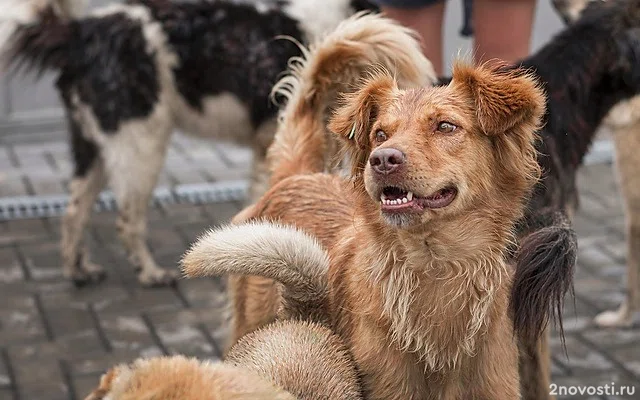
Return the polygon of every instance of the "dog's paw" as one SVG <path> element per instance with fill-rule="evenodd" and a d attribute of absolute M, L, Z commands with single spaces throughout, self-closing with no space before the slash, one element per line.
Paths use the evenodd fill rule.
<path fill-rule="evenodd" d="M 630 310 L 626 301 L 625 300 L 617 310 L 611 310 L 600 313 L 595 317 L 594 322 L 597 326 L 604 327 L 619 327 L 623 328 L 627 327 L 631 327 L 638 323 L 638 315 Z"/>
<path fill-rule="evenodd" d="M 177 281 L 178 275 L 177 271 L 161 269 L 160 267 L 155 269 L 145 270 L 141 270 L 138 275 L 138 279 L 141 285 L 145 287 L 159 287 L 174 286 Z"/>
<path fill-rule="evenodd" d="M 95 264 L 89 263 L 84 263 L 81 267 L 77 269 L 71 274 L 70 278 L 74 285 L 79 288 L 100 283 L 106 278 L 106 274 L 105 270 L 101 267 Z"/>

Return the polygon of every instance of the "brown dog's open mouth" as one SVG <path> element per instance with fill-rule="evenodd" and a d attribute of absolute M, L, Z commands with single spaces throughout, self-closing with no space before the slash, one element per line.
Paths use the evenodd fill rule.
<path fill-rule="evenodd" d="M 425 197 L 416 196 L 412 191 L 407 191 L 398 187 L 390 186 L 385 186 L 380 197 L 381 208 L 383 211 L 396 212 L 421 211 L 426 208 L 433 209 L 446 207 L 454 200 L 457 194 L 457 190 L 453 187 L 448 187 L 440 190 L 432 195 Z"/>

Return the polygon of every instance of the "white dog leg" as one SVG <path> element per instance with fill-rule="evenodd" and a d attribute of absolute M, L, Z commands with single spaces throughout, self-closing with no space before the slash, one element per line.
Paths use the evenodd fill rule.
<path fill-rule="evenodd" d="M 100 159 L 96 159 L 84 176 L 75 176 L 70 183 L 70 200 L 61 222 L 61 252 L 63 264 L 63 272 L 65 277 L 72 280 L 76 285 L 81 286 L 89 283 L 101 281 L 105 276 L 104 270 L 99 266 L 89 261 L 88 252 L 82 245 L 82 237 L 89 219 L 92 207 L 98 195 L 105 184 L 104 168 Z"/>
<path fill-rule="evenodd" d="M 614 128 L 614 141 L 616 149 L 616 162 L 619 181 L 625 210 L 627 254 L 627 294 L 626 299 L 616 311 L 606 311 L 598 315 L 595 320 L 596 324 L 603 326 L 630 326 L 639 321 L 640 301 L 640 173 L 640 160 L 637 150 L 640 145 L 640 120 L 635 120 L 624 126 Z"/>

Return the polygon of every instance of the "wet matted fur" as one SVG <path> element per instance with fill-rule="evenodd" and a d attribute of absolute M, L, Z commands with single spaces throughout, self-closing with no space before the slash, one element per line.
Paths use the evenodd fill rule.
<path fill-rule="evenodd" d="M 78 285 L 99 281 L 106 276 L 103 268 L 90 262 L 82 238 L 94 201 L 106 184 L 113 190 L 119 208 L 118 231 L 142 284 L 149 286 L 171 284 L 177 271 L 163 270 L 157 266 L 146 244 L 146 229 L 148 205 L 166 154 L 170 136 L 175 129 L 202 137 L 231 140 L 253 148 L 255 157 L 251 190 L 254 197 L 264 190 L 265 175 L 264 156 L 274 134 L 277 108 L 269 99 L 272 86 L 286 69 L 289 59 L 301 53 L 296 42 L 305 43 L 319 36 L 362 7 L 373 7 L 364 0 L 332 0 L 323 2 L 321 13 L 313 0 L 289 0 L 254 4 L 225 1 L 204 1 L 134 0 L 101 8 L 81 18 L 73 0 L 5 0 L 5 8 L 11 11 L 0 16 L 0 57 L 17 67 L 25 66 L 39 73 L 48 70 L 58 73 L 56 84 L 65 108 L 75 169 L 70 186 L 70 202 L 62 221 L 61 249 L 64 275 Z"/>
<path fill-rule="evenodd" d="M 540 336 L 547 323 L 549 310 L 555 310 L 555 318 L 560 316 L 564 294 L 571 288 L 578 241 L 568 222 L 577 203 L 576 175 L 599 126 L 606 121 L 624 121 L 624 118 L 616 118 L 614 106 L 640 92 L 640 66 L 637 62 L 640 52 L 640 2 L 636 0 L 616 0 L 605 2 L 597 1 L 590 5 L 581 19 L 558 35 L 548 44 L 520 63 L 537 75 L 548 94 L 547 109 L 540 134 L 542 139 L 538 146 L 540 164 L 543 170 L 543 178 L 535 189 L 519 228 L 520 249 L 517 255 L 516 280 L 533 284 L 519 286 L 526 291 L 512 292 L 512 300 L 516 315 L 529 316 L 523 319 L 530 328 L 517 328 L 523 341 L 522 376 L 530 377 L 522 396 L 528 399 L 549 398 L 550 361 L 546 344 L 535 342 L 536 337 L 546 343 L 547 333 Z M 632 148 L 635 140 L 631 129 L 623 136 L 616 136 L 616 141 L 623 141 Z M 623 178 L 625 187 L 633 182 L 633 178 Z M 547 243 L 541 247 L 539 239 Z M 531 379 L 537 374 L 540 379 Z"/>
<path fill-rule="evenodd" d="M 618 181 L 623 200 L 625 212 L 627 252 L 627 297 L 618 310 L 603 312 L 596 317 L 595 322 L 602 326 L 629 326 L 639 322 L 638 313 L 640 309 L 640 173 L 640 157 L 638 153 L 640 146 L 640 96 L 636 96 L 628 100 L 620 101 L 609 113 L 601 125 L 610 129 L 615 147 L 615 159 Z M 582 11 L 592 0 L 557 0 L 553 2 L 556 9 L 567 23 L 573 23 L 579 18 Z"/>
<path fill-rule="evenodd" d="M 323 98 L 330 89 L 330 70 L 315 69 L 307 77 L 303 64 L 293 85 L 270 156 L 273 170 L 271 189 L 255 204 L 242 213 L 243 220 L 267 219 L 294 226 L 315 236 L 329 253 L 327 320 L 352 353 L 363 378 L 365 397 L 375 399 L 410 399 L 471 398 L 512 399 L 519 397 L 518 351 L 508 304 L 513 270 L 507 265 L 508 246 L 514 242 L 515 224 L 523 215 L 524 205 L 539 173 L 534 142 L 545 103 L 542 91 L 528 74 L 503 68 L 455 66 L 453 80 L 447 87 L 399 89 L 390 75 L 376 71 L 359 83 L 359 90 L 348 94 L 328 125 L 345 146 L 352 164 L 351 179 L 318 173 L 322 168 L 324 139 Z M 297 290 L 287 288 L 298 284 L 267 263 L 243 262 L 244 246 L 233 246 L 223 232 L 213 232 L 198 241 L 183 260 L 188 274 L 247 273 L 277 280 L 286 287 L 253 301 L 276 304 Z M 301 269 L 310 264 L 281 261 L 280 266 L 311 281 L 316 274 Z M 251 289 L 254 281 L 247 280 L 232 293 L 242 303 L 256 294 Z M 385 172 L 379 159 L 390 153 L 401 166 Z M 245 308 L 241 319 L 250 323 L 265 317 Z M 260 246 L 265 253 L 288 254 L 272 246 Z M 286 239 L 275 228 L 270 237 Z M 224 250 L 227 258 L 214 257 Z"/>
<path fill-rule="evenodd" d="M 100 385 L 85 400 L 241 400 L 245 399 L 286 400 L 300 399 L 319 400 L 358 400 L 362 398 L 359 380 L 351 356 L 338 337 L 325 327 L 309 322 L 278 321 L 246 336 L 233 347 L 224 363 L 216 362 L 204 362 L 179 356 L 140 359 L 128 365 L 120 365 L 111 369 L 101 378 Z"/>
<path fill-rule="evenodd" d="M 565 227 L 577 203 L 575 178 L 597 130 L 614 106 L 640 92 L 640 66 L 637 62 L 640 51 L 640 0 L 615 0 L 605 2 L 595 2 L 583 13 L 583 17 L 556 37 L 547 45 L 535 54 L 522 61 L 521 65 L 535 73 L 548 94 L 547 109 L 544 120 L 544 126 L 540 133 L 542 140 L 538 147 L 540 154 L 539 161 L 544 173 L 541 182 L 537 185 L 520 229 L 521 238 L 540 229 Z M 568 259 L 575 260 L 575 237 L 557 250 L 566 257 L 554 258 L 547 270 L 558 271 L 558 260 Z"/>
<path fill-rule="evenodd" d="M 267 157 L 270 161 L 270 167 L 274 165 L 287 166 L 270 170 L 270 185 L 281 180 L 280 174 L 306 173 L 326 169 L 333 171 L 336 159 L 342 159 L 340 145 L 326 127 L 326 122 L 335 109 L 340 94 L 353 92 L 360 83 L 363 77 L 375 70 L 383 69 L 392 72 L 400 88 L 433 85 L 436 81 L 432 65 L 424 56 L 413 32 L 387 19 L 374 15 L 365 15 L 348 19 L 323 39 L 313 43 L 309 51 L 305 53 L 304 62 L 297 62 L 292 66 L 293 74 L 282 79 L 275 89 L 296 104 L 311 104 L 312 110 L 285 106 L 280 116 L 281 122 Z M 273 301 L 263 301 L 264 298 L 272 298 L 276 291 L 273 280 L 242 275 L 230 277 L 229 284 L 231 292 L 240 291 L 248 295 L 231 296 L 233 309 L 233 325 L 231 344 L 246 333 L 272 320 L 276 310 Z M 291 141 L 304 142 L 305 146 L 315 150 L 311 152 L 290 152 Z M 291 122 L 304 125 L 304 129 L 290 129 Z M 299 113 L 304 113 L 304 120 L 300 119 Z M 249 314 L 251 319 L 244 319 Z"/>

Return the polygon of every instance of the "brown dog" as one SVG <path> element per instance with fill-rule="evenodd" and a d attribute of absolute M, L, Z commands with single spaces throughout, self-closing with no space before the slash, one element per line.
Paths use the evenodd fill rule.
<path fill-rule="evenodd" d="M 253 399 L 276 400 L 308 399 L 327 400 L 361 400 L 361 388 L 351 357 L 338 337 L 329 330 L 316 324 L 281 320 L 246 336 L 233 347 L 224 363 L 216 362 L 202 362 L 181 356 L 164 357 L 138 360 L 131 364 L 114 367 L 103 376 L 98 387 L 85 400 L 245 400 Z"/>
<path fill-rule="evenodd" d="M 278 169 L 270 168 L 271 183 L 279 181 L 282 177 L 299 173 L 326 171 L 336 172 L 337 161 L 343 160 L 340 141 L 326 128 L 326 122 L 336 108 L 338 94 L 353 92 L 361 82 L 363 76 L 381 68 L 391 73 L 401 88 L 426 86 L 434 84 L 436 80 L 431 63 L 425 58 L 413 31 L 379 15 L 359 15 L 344 20 L 337 28 L 315 43 L 305 53 L 305 62 L 292 62 L 294 75 L 283 78 L 273 91 L 288 99 L 291 104 L 310 106 L 299 110 L 296 105 L 282 109 L 281 122 L 267 156 L 270 167 L 279 165 Z M 230 291 L 239 294 L 230 296 L 234 310 L 233 328 L 230 340 L 231 345 L 245 334 L 272 321 L 276 312 L 276 304 L 267 300 L 278 296 L 273 280 L 252 276 L 231 276 L 229 283 Z M 303 141 L 309 152 L 291 151 L 291 141 Z M 242 212 L 234 219 L 243 220 Z M 250 207 L 245 211 L 250 214 Z"/>
<path fill-rule="evenodd" d="M 324 283 L 321 263 L 306 262 L 289 256 L 297 251 L 304 257 L 307 247 L 296 248 L 298 240 L 272 226 L 273 232 L 250 234 L 252 227 L 242 235 L 214 232 L 199 241 L 184 258 L 185 271 L 192 275 L 239 273 L 263 276 L 235 286 L 235 304 L 243 304 L 252 297 L 265 308 L 313 300 L 308 310 L 325 319 L 347 344 L 362 375 L 366 398 L 380 399 L 515 399 L 519 397 L 518 353 L 508 308 L 512 272 L 505 262 L 507 246 L 513 242 L 514 224 L 523 214 L 523 205 L 539 174 L 533 140 L 544 109 L 544 95 L 532 77 L 518 70 L 456 65 L 451 83 L 445 87 L 401 90 L 390 75 L 375 73 L 355 93 L 349 94 L 328 125 L 342 139 L 352 164 L 351 181 L 330 174 L 315 174 L 325 156 L 322 124 L 317 117 L 329 80 L 316 77 L 313 93 L 294 85 L 270 158 L 273 166 L 272 188 L 253 206 L 242 213 L 244 219 L 264 218 L 295 226 L 314 235 L 328 251 L 330 262 Z M 264 283 L 266 277 L 283 283 L 286 289 L 269 293 L 252 290 L 253 282 Z M 238 319 L 250 326 L 274 315 L 251 314 L 246 307 Z M 268 238 L 272 245 L 257 245 L 249 262 L 247 244 Z"/>

